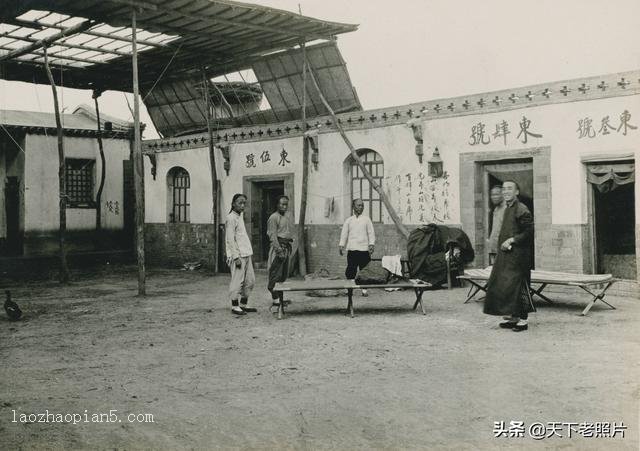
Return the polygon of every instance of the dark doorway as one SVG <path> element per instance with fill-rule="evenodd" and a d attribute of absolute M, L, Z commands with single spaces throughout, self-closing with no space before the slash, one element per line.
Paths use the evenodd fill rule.
<path fill-rule="evenodd" d="M 5 185 L 5 210 L 7 222 L 7 232 L 5 249 L 7 255 L 11 256 L 22 255 L 23 249 L 23 237 L 20 228 L 20 183 L 18 177 L 7 177 L 7 181 Z"/>
<path fill-rule="evenodd" d="M 289 199 L 289 208 L 286 215 L 293 224 L 295 219 L 294 177 L 292 173 L 253 176 L 243 178 L 243 191 L 248 197 L 248 203 L 244 215 L 246 229 L 250 237 L 253 249 L 253 258 L 256 268 L 265 268 L 268 259 L 269 243 L 266 226 L 268 218 L 276 209 L 276 200 L 279 195 L 286 195 Z M 294 255 L 296 250 L 294 243 Z"/>
<path fill-rule="evenodd" d="M 268 259 L 269 245 L 269 239 L 267 235 L 267 222 L 269 217 L 277 208 L 277 200 L 279 196 L 284 195 L 284 181 L 279 181 L 277 182 L 265 182 L 257 184 L 260 192 L 261 201 L 260 214 L 260 229 L 261 247 L 260 251 L 263 262 Z"/>
<path fill-rule="evenodd" d="M 534 216 L 535 222 L 535 205 L 533 193 L 533 163 L 531 158 L 526 159 L 511 160 L 486 164 L 484 168 L 486 176 L 485 181 L 484 198 L 486 203 L 485 212 L 485 241 L 488 237 L 489 231 L 489 217 L 492 212 L 493 207 L 490 200 L 490 189 L 496 185 L 501 186 L 504 181 L 509 180 L 515 181 L 519 187 L 519 193 L 518 198 L 531 212 Z M 531 243 L 533 257 L 535 254 L 535 247 L 534 242 Z M 488 255 L 485 255 L 485 264 L 488 264 Z M 535 268 L 535 260 L 533 264 Z"/>
<path fill-rule="evenodd" d="M 634 183 L 629 183 L 618 187 L 608 192 L 601 192 L 592 184 L 593 196 L 593 205 L 595 225 L 595 250 L 596 257 L 595 268 L 597 273 L 610 274 L 616 277 L 632 280 L 636 279 L 635 211 Z"/>

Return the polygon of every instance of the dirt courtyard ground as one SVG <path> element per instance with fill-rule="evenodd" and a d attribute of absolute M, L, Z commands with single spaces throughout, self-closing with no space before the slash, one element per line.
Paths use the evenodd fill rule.
<path fill-rule="evenodd" d="M 310 298 L 294 293 L 286 318 L 279 322 L 267 309 L 265 273 L 259 273 L 254 301 L 260 312 L 242 317 L 232 317 L 226 299 L 227 276 L 212 276 L 203 272 L 153 271 L 148 276 L 148 297 L 137 299 L 135 268 L 78 277 L 68 288 L 49 281 L 14 286 L 14 296 L 25 312 L 25 321 L 10 323 L 0 314 L 0 449 L 521 449 L 639 449 L 640 300 L 628 298 L 610 298 L 617 311 L 597 304 L 586 318 L 578 316 L 585 304 L 581 294 L 555 296 L 554 306 L 542 305 L 531 318 L 531 330 L 520 334 L 497 328 L 497 319 L 481 314 L 481 303 L 463 304 L 466 289 L 427 292 L 424 297 L 427 316 L 412 312 L 412 292 L 387 293 L 375 289 L 368 298 L 355 297 L 356 318 L 344 316 L 345 298 Z M 567 437 L 568 428 L 596 422 L 625 423 L 625 437 L 601 438 Z M 573 422 L 576 426 L 564 426 L 560 435 L 539 440 L 530 437 L 529 428 L 532 423 Z M 494 437 L 494 422 L 524 421 L 525 437 Z M 28 421 L 47 411 L 52 415 L 78 414 L 80 423 Z M 92 423 L 92 415 L 112 412 L 112 422 Z"/>

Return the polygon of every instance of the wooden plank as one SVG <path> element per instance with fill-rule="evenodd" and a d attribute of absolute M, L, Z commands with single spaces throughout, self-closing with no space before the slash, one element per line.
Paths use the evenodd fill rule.
<path fill-rule="evenodd" d="M 356 284 L 354 280 L 346 280 L 342 279 L 336 280 L 326 280 L 292 281 L 288 281 L 276 284 L 273 291 L 305 291 L 328 290 L 357 289 L 363 288 L 366 289 L 404 288 L 430 288 L 432 285 L 428 283 L 415 283 L 411 282 L 387 284 Z"/>

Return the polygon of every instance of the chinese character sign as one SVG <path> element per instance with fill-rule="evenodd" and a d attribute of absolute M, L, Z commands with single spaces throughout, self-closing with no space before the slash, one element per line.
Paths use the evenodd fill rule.
<path fill-rule="evenodd" d="M 276 166 L 287 167 L 292 164 L 292 159 L 289 153 L 283 145 L 279 152 L 274 152 L 273 157 L 271 151 L 267 149 L 258 150 L 258 149 L 245 154 L 245 160 L 244 164 L 247 169 L 251 169 L 266 166 Z"/>
<path fill-rule="evenodd" d="M 507 146 L 510 140 L 514 140 L 511 136 L 511 130 L 509 122 L 505 120 L 502 120 L 491 125 L 495 127 L 495 132 L 486 131 L 487 123 L 479 122 L 471 126 L 470 136 L 468 142 L 469 146 L 487 145 L 491 143 L 491 137 L 494 143 L 503 143 L 503 146 Z M 520 143 L 527 144 L 529 140 L 529 137 L 542 138 L 543 134 L 536 132 L 531 120 L 524 115 L 518 124 L 520 130 L 515 139 Z"/>
<path fill-rule="evenodd" d="M 618 123 L 613 122 L 617 116 L 605 115 L 599 121 L 599 127 L 597 131 L 592 117 L 587 116 L 578 120 L 578 126 L 576 131 L 578 139 L 592 139 L 601 136 L 614 134 L 618 134 L 625 136 L 638 128 L 635 124 L 632 123 L 632 114 L 626 109 L 617 117 Z"/>
<path fill-rule="evenodd" d="M 401 220 L 408 224 L 445 223 L 451 220 L 450 205 L 452 205 L 450 186 L 450 175 L 445 172 L 442 178 L 431 177 L 422 170 L 415 172 L 408 172 L 392 177 L 386 177 L 384 181 L 385 190 Z"/>

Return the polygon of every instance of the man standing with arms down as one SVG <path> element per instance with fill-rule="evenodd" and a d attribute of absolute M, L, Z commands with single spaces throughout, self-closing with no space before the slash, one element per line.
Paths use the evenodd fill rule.
<path fill-rule="evenodd" d="M 246 231 L 242 214 L 245 208 L 247 199 L 244 194 L 235 194 L 232 201 L 232 208 L 226 219 L 225 236 L 227 263 L 231 271 L 231 279 L 229 293 L 232 305 L 232 313 L 238 315 L 244 315 L 248 312 L 256 312 L 256 308 L 248 307 L 248 298 L 255 283 L 255 278 L 252 259 L 252 247 Z"/>
<path fill-rule="evenodd" d="M 268 290 L 270 291 L 274 305 L 278 305 L 279 292 L 273 290 L 276 283 L 284 282 L 288 278 L 289 265 L 289 261 L 292 251 L 293 233 L 293 229 L 290 219 L 284 214 L 287 212 L 289 199 L 286 195 L 278 196 L 277 203 L 277 209 L 269 218 L 267 224 L 267 234 L 270 241 L 270 249 L 268 259 L 268 266 L 269 270 L 268 281 Z"/>
<path fill-rule="evenodd" d="M 489 264 L 493 265 L 497 256 L 499 245 L 499 237 L 501 230 L 505 207 L 505 203 L 502 191 L 502 186 L 496 185 L 490 189 L 490 197 L 492 208 L 489 218 L 489 233 L 488 246 Z"/>
<path fill-rule="evenodd" d="M 529 290 L 532 264 L 532 250 L 531 243 L 533 238 L 534 228 L 533 217 L 528 208 L 518 200 L 519 188 L 515 181 L 507 180 L 502 185 L 505 207 L 504 214 L 498 240 L 500 244 L 488 283 L 487 294 L 484 305 L 484 313 L 492 315 L 504 315 L 505 321 L 498 325 L 502 328 L 523 331 L 528 329 L 528 313 L 534 310 Z"/>
<path fill-rule="evenodd" d="M 371 219 L 363 214 L 364 208 L 364 203 L 362 199 L 354 199 L 352 205 L 354 215 L 348 218 L 343 225 L 339 245 L 339 252 L 342 256 L 346 247 L 347 253 L 347 267 L 345 273 L 346 279 L 354 279 L 358 270 L 366 267 L 369 262 L 374 251 L 375 241 L 375 235 L 373 225 Z M 363 288 L 362 295 L 367 297 L 367 291 Z"/>

